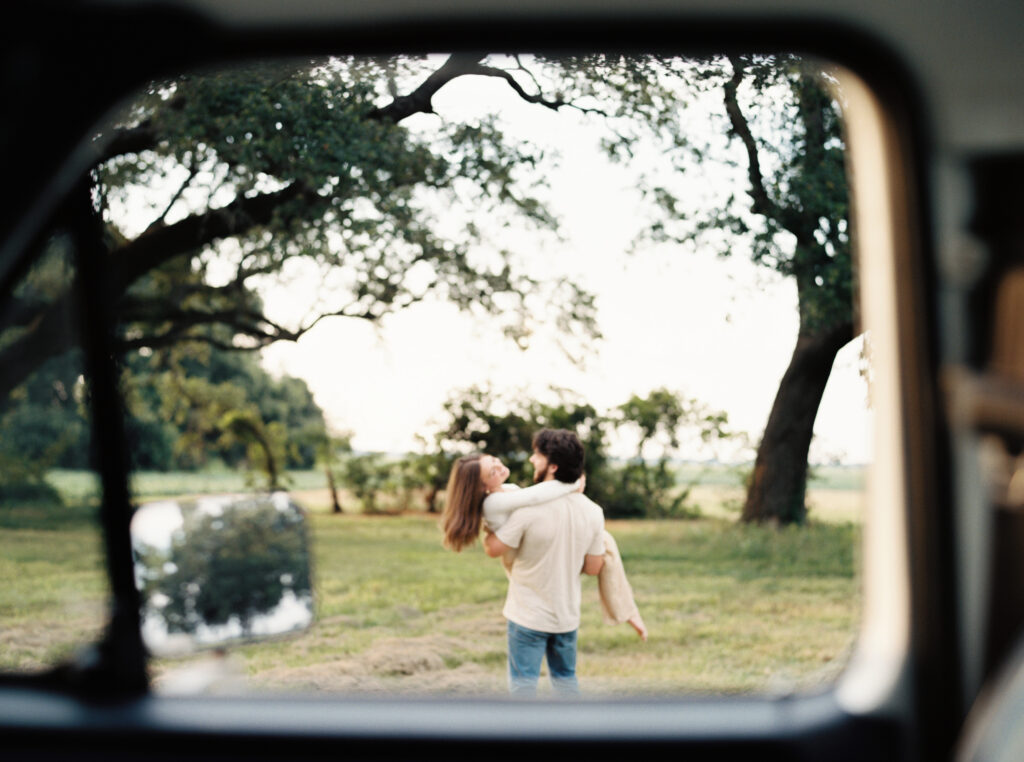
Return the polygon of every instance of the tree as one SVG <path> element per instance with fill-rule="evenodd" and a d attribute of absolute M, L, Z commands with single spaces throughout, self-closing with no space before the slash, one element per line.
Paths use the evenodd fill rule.
<path fill-rule="evenodd" d="M 286 376 L 275 380 L 261 367 L 255 355 L 229 352 L 214 347 L 184 345 L 144 354 L 132 353 L 125 359 L 122 381 L 127 403 L 127 428 L 135 468 L 194 469 L 219 461 L 231 467 L 244 463 L 267 475 L 267 488 L 272 490 L 283 486 L 285 468 L 314 468 L 322 442 L 327 436 L 325 418 L 304 381 Z"/>
<path fill-rule="evenodd" d="M 606 459 L 605 449 L 609 422 L 593 407 L 566 390 L 552 389 L 553 403 L 522 397 L 503 397 L 488 389 L 473 387 L 454 393 L 444 406 L 447 423 L 435 438 L 437 448 L 454 456 L 470 451 L 481 451 L 501 459 L 511 469 L 510 481 L 522 484 L 532 482 L 533 470 L 527 460 L 532 451 L 532 438 L 536 431 L 544 427 L 570 429 L 578 434 L 584 446 L 588 473 L 599 472 Z M 591 479 L 587 481 L 592 493 L 600 487 Z"/>
<path fill-rule="evenodd" d="M 322 463 L 325 472 L 328 491 L 331 499 L 332 513 L 339 514 L 343 512 L 341 502 L 338 494 L 336 472 L 336 461 L 339 453 L 350 454 L 352 450 L 351 443 L 351 436 L 347 434 L 332 436 L 325 429 L 317 443 L 318 456 Z"/>
<path fill-rule="evenodd" d="M 685 398 L 667 389 L 653 389 L 645 398 L 635 394 L 613 412 L 616 428 L 630 430 L 636 434 L 636 454 L 617 470 L 615 502 L 619 502 L 618 514 L 667 517 L 685 514 L 690 491 L 690 485 L 680 488 L 677 472 L 671 461 L 673 456 L 679 453 L 683 431 L 695 433 L 702 442 L 707 443 L 735 436 L 727 430 L 728 418 L 726 413 L 712 410 L 695 400 Z"/>
<path fill-rule="evenodd" d="M 86 412 L 88 392 L 82 378 L 82 360 L 80 351 L 70 348 L 63 351 L 39 355 L 31 368 L 19 375 L 20 383 L 0 398 L 0 503 L 61 504 L 61 497 L 45 480 L 46 472 L 53 467 L 83 468 L 89 464 L 88 416 Z M 58 300 L 73 270 L 69 250 L 62 240 L 54 240 L 42 257 L 33 262 L 21 279 L 10 285 L 10 297 L 4 300 L 0 323 L 7 326 L 0 333 L 0 353 L 31 329 L 30 313 Z M 45 330 L 58 334 L 73 333 L 73 324 L 66 314 L 49 322 Z M 7 369 L 0 367 L 0 376 Z"/>
<path fill-rule="evenodd" d="M 439 443 L 442 436 L 437 434 L 432 448 L 422 436 L 418 437 L 421 448 L 419 452 L 407 453 L 405 468 L 412 483 L 425 488 L 424 502 L 429 513 L 439 513 L 438 498 L 446 486 L 454 458 L 453 454 L 444 450 Z"/>
<path fill-rule="evenodd" d="M 88 418 L 84 411 L 83 385 L 80 381 L 80 359 L 76 351 L 50 359 L 26 380 L 5 404 L 0 405 L 0 504 L 61 504 L 62 498 L 46 481 L 46 473 L 53 467 L 81 468 L 89 466 Z"/>
<path fill-rule="evenodd" d="M 113 302 L 120 322 L 118 348 L 121 353 L 199 342 L 233 351 L 258 348 L 279 340 L 296 340 L 327 316 L 372 320 L 430 297 L 499 316 L 507 332 L 522 343 L 528 340 L 527 315 L 549 304 L 567 305 L 555 317 L 571 332 L 586 335 L 594 332 L 593 305 L 571 282 L 540 284 L 517 272 L 510 253 L 496 246 L 497 259 L 480 258 L 473 248 L 486 236 L 478 220 L 503 221 L 513 216 L 545 229 L 555 222 L 529 192 L 529 173 L 540 159 L 527 147 L 510 145 L 492 122 L 441 125 L 424 136 L 399 124 L 414 113 L 430 113 L 430 94 L 476 59 L 454 56 L 407 96 L 389 96 L 430 63 L 415 59 L 335 59 L 284 66 L 265 64 L 211 74 L 191 74 L 151 85 L 100 138 L 91 195 L 109 231 L 104 246 Z M 0 399 L 4 399 L 48 357 L 70 348 L 73 339 L 54 330 L 73 310 L 73 292 L 66 287 L 46 300 L 23 299 L 0 321 Z M 309 298 L 309 314 L 284 320 L 267 314 L 258 290 L 284 272 L 316 273 L 323 289 Z M 132 208 L 132 194 L 141 187 L 161 190 L 148 209 Z M 442 232 L 437 222 L 441 210 L 462 220 Z M 145 217 L 144 224 L 127 225 L 131 218 Z"/>
<path fill-rule="evenodd" d="M 364 513 L 373 514 L 382 512 L 378 499 L 380 494 L 393 492 L 399 488 L 396 477 L 399 465 L 387 460 L 382 453 L 351 453 L 343 460 L 342 469 L 343 479 L 360 502 Z"/>
<path fill-rule="evenodd" d="M 695 208 L 656 173 L 640 185 L 659 211 L 648 231 L 655 241 L 710 247 L 724 257 L 747 251 L 753 261 L 792 279 L 797 288 L 799 323 L 797 342 L 761 438 L 742 515 L 744 521 L 795 523 L 804 521 L 808 457 L 816 416 L 837 352 L 855 337 L 848 189 L 840 113 L 834 88 L 822 66 L 795 57 L 733 56 L 708 60 L 644 57 L 591 56 L 563 61 L 575 98 L 593 98 L 615 103 L 607 149 L 613 158 L 631 162 L 652 134 L 661 137 L 660 154 L 676 174 L 693 173 L 699 163 L 736 164 L 745 169 L 746 192 Z M 722 100 L 725 132 L 740 150 L 735 155 L 696 134 L 686 116 L 687 101 L 717 93 Z"/>
<path fill-rule="evenodd" d="M 731 228 L 738 234 L 753 237 L 753 258 L 794 279 L 798 296 L 799 328 L 795 349 L 777 392 L 758 450 L 741 520 L 798 523 L 805 521 L 808 456 L 816 416 L 837 352 L 855 337 L 852 261 L 849 232 L 849 202 L 839 107 L 821 72 L 794 58 L 766 59 L 731 56 L 732 74 L 722 87 L 733 136 L 741 143 L 746 159 L 750 210 L 762 224 L 757 226 L 734 216 Z M 768 92 L 785 96 L 782 105 L 793 126 L 781 134 L 774 146 L 769 138 L 756 138 L 751 128 L 752 118 L 741 103 L 741 87 L 749 81 L 763 101 L 753 108 L 764 112 L 781 104 L 765 102 Z M 772 172 L 763 167 L 770 154 L 778 167 Z"/>

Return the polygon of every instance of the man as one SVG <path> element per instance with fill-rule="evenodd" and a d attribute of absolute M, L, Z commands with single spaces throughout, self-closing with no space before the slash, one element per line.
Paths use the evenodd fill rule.
<path fill-rule="evenodd" d="M 580 620 L 581 596 L 581 574 L 598 575 L 604 563 L 603 510 L 582 494 L 575 492 L 545 503 L 519 509 L 494 533 L 488 533 L 483 547 L 489 556 L 497 557 L 513 549 L 517 550 L 509 574 L 509 586 L 503 613 L 508 621 L 508 655 L 510 692 L 530 695 L 536 692 L 541 664 L 546 655 L 552 686 L 557 693 L 571 695 L 579 694 L 576 672 L 577 632 Z M 553 480 L 572 483 L 583 475 L 584 449 L 575 433 L 565 430 L 544 429 L 535 434 L 530 462 L 534 469 L 534 482 Z"/>

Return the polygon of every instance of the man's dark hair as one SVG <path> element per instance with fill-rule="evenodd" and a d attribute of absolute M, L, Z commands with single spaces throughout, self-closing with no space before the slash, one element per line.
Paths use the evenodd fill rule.
<path fill-rule="evenodd" d="M 585 453 L 581 441 L 574 432 L 562 429 L 550 429 L 544 428 L 535 434 L 533 440 L 533 447 L 535 451 L 545 456 L 550 464 L 556 465 L 555 478 L 560 481 L 567 483 L 572 483 L 579 479 L 583 473 Z"/>

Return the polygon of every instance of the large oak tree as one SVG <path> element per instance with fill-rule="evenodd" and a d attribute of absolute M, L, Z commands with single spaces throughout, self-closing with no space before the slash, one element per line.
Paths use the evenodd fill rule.
<path fill-rule="evenodd" d="M 710 248 L 722 256 L 749 256 L 754 262 L 791 279 L 796 285 L 799 325 L 794 349 L 760 440 L 742 517 L 743 521 L 790 523 L 804 522 L 809 453 L 817 414 L 837 353 L 858 334 L 854 315 L 853 274 L 844 140 L 836 84 L 823 64 L 791 56 L 733 56 L 699 60 L 657 57 L 588 56 L 554 61 L 563 76 L 556 88 L 571 102 L 597 105 L 610 130 L 605 145 L 613 159 L 640 164 L 655 157 L 653 170 L 643 170 L 638 189 L 653 201 L 654 214 L 647 232 L 653 241 L 677 245 L 681 252 Z M 740 168 L 743 173 L 731 192 L 716 201 L 688 198 L 667 174 L 710 176 L 707 167 Z"/>
<path fill-rule="evenodd" d="M 528 341 L 530 315 L 550 316 L 571 333 L 591 336 L 595 327 L 591 298 L 568 281 L 539 283 L 517 270 L 514 255 L 497 244 L 484 249 L 478 245 L 514 217 L 521 224 L 550 228 L 555 222 L 530 192 L 539 158 L 530 148 L 510 143 L 491 120 L 463 124 L 440 121 L 434 130 L 413 132 L 400 124 L 411 115 L 431 112 L 430 95 L 451 78 L 465 74 L 477 59 L 455 56 L 404 96 L 397 93 L 425 63 L 414 59 L 340 59 L 291 65 L 263 64 L 226 71 L 188 75 L 154 85 L 126 108 L 119 122 L 96 139 L 97 156 L 90 193 L 108 232 L 102 246 L 119 328 L 116 344 L 122 353 L 199 342 L 229 350 L 258 348 L 280 340 L 296 340 L 326 317 L 375 320 L 429 297 L 447 299 L 462 308 L 496 314 L 508 334 L 521 343 Z M 48 357 L 71 348 L 75 337 L 65 329 L 75 305 L 71 288 L 40 290 L 23 283 L 0 325 L 0 401 Z M 312 273 L 319 288 L 303 296 L 307 314 L 287 322 L 270 316 L 259 293 L 272 279 Z"/>
<path fill-rule="evenodd" d="M 739 148 L 737 164 L 745 170 L 746 186 L 719 208 L 700 210 L 688 218 L 678 212 L 686 207 L 668 193 L 658 197 L 667 213 L 662 221 L 676 237 L 708 242 L 724 256 L 747 252 L 753 261 L 791 279 L 796 285 L 799 325 L 793 353 L 781 381 L 759 444 L 742 515 L 744 522 L 800 523 L 805 520 L 808 459 L 817 414 L 837 353 L 857 335 L 854 312 L 853 273 L 849 218 L 849 189 L 845 167 L 845 149 L 837 92 L 823 66 L 792 57 L 734 56 L 699 65 L 692 71 L 701 88 L 720 93 L 732 143 Z M 694 147 L 669 123 L 675 145 L 692 154 Z"/>

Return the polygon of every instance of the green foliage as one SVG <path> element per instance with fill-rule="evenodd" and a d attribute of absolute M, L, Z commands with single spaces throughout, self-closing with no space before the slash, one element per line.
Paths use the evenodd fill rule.
<path fill-rule="evenodd" d="M 84 467 L 88 465 L 89 444 L 87 419 L 82 403 L 85 392 L 80 373 L 80 357 L 78 352 L 69 352 L 49 360 L 17 387 L 0 407 L 0 506 L 60 506 L 61 497 L 45 480 L 46 472 L 55 467 Z"/>
<path fill-rule="evenodd" d="M 45 507 L 62 507 L 62 499 L 58 491 L 39 477 L 36 473 L 25 473 L 21 462 L 6 459 L 0 462 L 0 468 L 4 473 L 4 477 L 0 484 L 0 508 L 18 508 L 29 506 L 36 508 Z"/>
<path fill-rule="evenodd" d="M 511 335 L 525 337 L 525 301 L 540 285 L 513 271 L 509 253 L 500 253 L 501 262 L 482 265 L 470 250 L 484 235 L 475 220 L 485 214 L 494 222 L 511 216 L 547 228 L 555 223 L 542 205 L 526 192 L 539 158 L 528 145 L 511 143 L 492 120 L 473 124 L 441 123 L 432 133 L 413 132 L 381 114 L 378 104 L 396 89 L 431 71 L 418 60 L 337 58 L 286 65 L 270 63 L 185 76 L 153 86 L 130 106 L 111 134 L 111 157 L 98 167 L 99 196 L 108 202 L 112 223 L 120 218 L 115 209 L 147 186 L 166 187 L 167 205 L 153 208 L 154 225 L 133 240 L 122 237 L 115 251 L 154 247 L 152 266 L 131 279 L 121 312 L 128 345 L 152 347 L 196 339 L 228 346 L 215 329 L 225 326 L 255 347 L 281 339 L 295 339 L 325 315 L 374 320 L 434 293 L 463 307 L 509 318 L 504 327 Z M 331 287 L 311 296 L 309 316 L 298 325 L 285 326 L 266 319 L 256 292 L 262 279 L 284 271 L 317 273 Z M 192 230 L 189 224 L 214 215 L 226 202 L 232 211 L 222 235 L 171 236 L 171 229 Z M 590 336 L 593 330 L 593 306 L 582 296 L 565 302 L 565 325 Z M 467 223 L 439 231 L 438 212 L 465 215 Z M 232 271 L 229 285 L 213 286 Z M 137 141 L 144 150 L 123 151 Z"/>
<path fill-rule="evenodd" d="M 435 449 L 428 449 L 425 441 L 421 436 L 420 440 L 424 448 L 419 452 L 408 453 L 403 460 L 403 468 L 406 475 L 406 483 L 414 488 L 419 487 L 426 490 L 425 501 L 428 512 L 440 512 L 438 496 L 445 488 L 455 456 L 439 447 Z"/>
<path fill-rule="evenodd" d="M 646 130 L 619 131 L 607 147 L 612 158 L 630 156 L 644 138 L 656 137 L 672 170 L 684 174 L 704 173 L 710 165 L 743 167 L 747 191 L 699 208 L 675 191 L 670 178 L 652 176 L 642 186 L 655 211 L 648 234 L 655 240 L 709 248 L 726 257 L 744 251 L 756 262 L 796 280 L 802 333 L 815 334 L 852 321 L 853 287 L 849 210 L 849 184 L 846 176 L 845 147 L 839 98 L 833 78 L 818 63 L 791 55 L 777 56 L 735 56 L 700 60 L 641 58 L 621 61 L 634 76 L 622 82 L 617 91 L 627 113 L 640 119 Z M 714 136 L 701 142 L 679 103 L 711 93 L 723 99 L 723 111 L 714 116 L 732 143 L 723 147 Z"/>
<path fill-rule="evenodd" d="M 665 457 L 653 463 L 638 458 L 610 468 L 602 483 L 606 491 L 604 506 L 608 506 L 605 511 L 608 518 L 691 518 L 699 515 L 699 511 L 688 504 L 689 490 L 680 487 L 675 470 Z"/>
<path fill-rule="evenodd" d="M 372 514 L 381 512 L 378 502 L 379 493 L 392 491 L 399 486 L 396 477 L 398 469 L 380 453 L 362 453 L 348 455 L 342 462 L 341 471 L 343 483 L 349 487 L 361 504 L 363 513 Z"/>
<path fill-rule="evenodd" d="M 13 391 L 0 407 L 0 451 L 36 464 L 35 470 L 41 473 L 52 467 L 84 467 L 88 462 L 88 430 L 85 406 L 86 388 L 82 377 L 80 353 L 76 350 L 50 358 Z"/>
<path fill-rule="evenodd" d="M 497 398 L 491 391 L 473 387 L 453 396 L 445 405 L 449 423 L 436 437 L 434 453 L 449 453 L 451 459 L 466 451 L 481 451 L 500 458 L 511 470 L 510 482 L 521 484 L 531 483 L 533 472 L 527 460 L 532 450 L 532 436 L 543 427 L 575 430 L 585 448 L 586 493 L 603 507 L 608 518 L 680 517 L 694 514 L 687 503 L 688 489 L 680 483 L 672 460 L 685 433 L 695 433 L 705 442 L 737 436 L 727 430 L 727 416 L 665 389 L 654 390 L 646 397 L 635 396 L 613 411 L 603 414 L 565 390 L 551 390 L 557 401 L 552 403 L 520 398 Z M 624 429 L 639 432 L 636 456 L 621 464 L 610 459 L 607 453 L 608 439 Z"/>
<path fill-rule="evenodd" d="M 316 462 L 319 448 L 326 435 L 324 417 L 303 380 L 287 377 L 272 379 L 251 354 L 231 353 L 209 346 L 191 345 L 150 354 L 132 353 L 125 363 L 122 383 L 128 403 L 129 417 L 128 431 L 133 440 L 134 464 L 139 468 L 201 468 L 216 460 L 232 466 L 248 463 L 249 469 L 265 472 L 269 488 L 280 487 L 284 469 L 311 468 Z"/>
<path fill-rule="evenodd" d="M 570 338 L 596 335 L 593 300 L 571 282 L 540 283 L 517 271 L 512 253 L 500 249 L 488 260 L 473 250 L 488 237 L 482 219 L 499 226 L 514 219 L 546 230 L 557 223 L 533 194 L 541 154 L 528 144 L 509 141 L 494 118 L 465 123 L 441 121 L 431 130 L 412 131 L 399 124 L 406 115 L 388 115 L 383 103 L 432 72 L 436 62 L 415 58 L 339 59 L 256 64 L 229 70 L 191 73 L 152 84 L 100 136 L 91 199 L 106 225 L 105 243 L 129 412 L 126 428 L 136 468 L 203 467 L 216 460 L 264 469 L 272 487 L 284 468 L 311 466 L 323 435 L 322 415 L 299 380 L 268 381 L 260 371 L 225 358 L 280 340 L 295 340 L 326 316 L 376 320 L 430 296 L 497 317 L 506 333 L 525 346 L 534 320 L 552 319 Z M 58 233 L 19 291 L 15 310 L 0 316 L 0 406 L 56 348 L 37 334 L 38 326 L 71 313 L 75 303 L 71 258 Z M 266 315 L 260 290 L 282 274 L 309 278 L 324 287 L 309 295 L 309 313 L 279 324 Z M 35 411 L 9 423 L 32 453 L 54 443 L 54 437 L 85 439 L 85 427 Z M 85 466 L 81 442 L 41 459 L 33 480 L 49 466 Z M 454 225 L 438 223 L 442 217 L 460 220 Z M 201 346 L 226 351 L 204 355 Z"/>
<path fill-rule="evenodd" d="M 350 451 L 341 456 L 338 469 L 339 483 L 348 489 L 359 502 L 363 514 L 395 514 L 411 510 L 420 510 L 425 505 L 427 512 L 436 512 L 438 495 L 446 483 L 452 459 L 449 455 L 441 452 L 427 453 L 410 453 L 403 456 L 390 456 L 380 453 L 354 453 Z"/>
<path fill-rule="evenodd" d="M 494 118 L 468 123 L 439 121 L 432 130 L 410 130 L 399 123 L 413 112 L 391 116 L 383 104 L 431 73 L 437 61 L 390 57 L 263 63 L 228 70 L 192 73 L 150 84 L 99 137 L 91 198 L 106 227 L 104 242 L 130 414 L 126 427 L 137 468 L 200 467 L 213 461 L 260 463 L 272 485 L 283 468 L 311 466 L 323 434 L 322 417 L 301 381 L 269 382 L 252 368 L 235 367 L 223 376 L 217 367 L 234 365 L 224 358 L 280 340 L 295 340 L 326 317 L 344 317 L 373 321 L 431 296 L 492 317 L 522 346 L 529 341 L 532 320 L 553 320 L 570 338 L 596 336 L 593 299 L 570 282 L 541 283 L 518 272 L 513 254 L 500 248 L 489 260 L 474 249 L 488 237 L 483 219 L 500 227 L 513 219 L 546 230 L 557 223 L 534 194 L 541 155 L 530 144 L 510 142 Z M 0 318 L 0 416 L 7 412 L 8 399 L 49 356 L 60 354 L 73 339 L 55 342 L 39 328 L 70 318 L 76 305 L 70 249 L 58 230 Z M 18 432 L 18 451 L 37 453 L 60 437 L 76 441 L 47 451 L 32 479 L 51 465 L 85 466 L 85 427 L 65 416 L 35 410 L 7 423 Z M 280 275 L 309 278 L 322 287 L 309 294 L 307 313 L 277 323 L 265 313 L 261 291 Z M 182 356 L 166 363 L 160 354 L 181 347 Z M 227 354 L 201 356 L 201 345 L 226 350 Z"/>
<path fill-rule="evenodd" d="M 565 390 L 551 390 L 558 401 L 550 403 L 524 398 L 499 398 L 490 390 L 474 387 L 454 394 L 443 406 L 449 423 L 436 435 L 435 442 L 438 451 L 454 453 L 473 451 L 482 451 L 500 458 L 511 470 L 510 481 L 521 484 L 531 482 L 533 473 L 528 462 L 534 433 L 542 427 L 571 429 L 579 435 L 584 447 L 588 474 L 599 474 L 606 459 L 605 444 L 609 422 L 593 408 Z M 588 475 L 588 487 L 592 487 L 591 479 Z"/>

